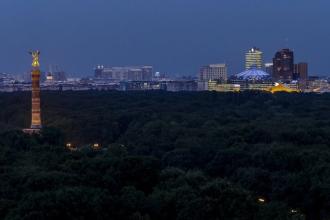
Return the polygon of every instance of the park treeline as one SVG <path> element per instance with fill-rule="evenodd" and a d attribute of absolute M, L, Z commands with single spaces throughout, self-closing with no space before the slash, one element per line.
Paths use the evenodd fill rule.
<path fill-rule="evenodd" d="M 11 220 L 75 219 L 148 220 L 324 220 L 330 219 L 330 94 L 315 94 L 281 93 L 273 94 L 258 92 L 235 93 L 191 92 L 174 93 L 160 92 L 42 92 L 42 113 L 44 128 L 40 135 L 27 135 L 20 130 L 30 124 L 30 93 L 20 92 L 0 95 L 0 219 Z M 68 142 L 78 149 L 71 151 L 65 147 Z M 100 144 L 101 149 L 92 149 L 91 144 Z"/>

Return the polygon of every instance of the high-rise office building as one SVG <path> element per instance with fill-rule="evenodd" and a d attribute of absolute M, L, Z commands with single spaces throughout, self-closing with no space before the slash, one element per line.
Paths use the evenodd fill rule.
<path fill-rule="evenodd" d="M 299 63 L 294 65 L 294 79 L 297 80 L 298 80 L 300 89 L 305 90 L 307 86 L 308 76 L 308 63 Z"/>
<path fill-rule="evenodd" d="M 296 80 L 303 80 L 307 81 L 308 77 L 308 63 L 299 63 L 294 65 L 294 76 Z"/>
<path fill-rule="evenodd" d="M 252 67 L 261 69 L 262 67 L 263 69 L 263 53 L 259 48 L 253 47 L 246 53 L 245 58 L 245 62 L 246 70 L 251 69 Z"/>
<path fill-rule="evenodd" d="M 62 71 L 58 72 L 48 72 L 46 75 L 46 81 L 50 82 L 61 81 L 65 81 L 67 80 L 66 73 Z"/>
<path fill-rule="evenodd" d="M 49 70 L 46 74 L 46 79 L 44 80 L 51 81 L 66 81 L 67 79 L 66 73 L 61 69 L 59 65 L 55 65 L 51 64 L 50 66 L 49 64 Z"/>
<path fill-rule="evenodd" d="M 274 58 L 273 59 L 273 81 L 278 81 L 287 82 L 293 80 L 294 76 L 294 52 L 289 49 L 282 49 L 276 53 Z"/>
<path fill-rule="evenodd" d="M 265 63 L 264 68 L 265 72 L 269 74 L 271 77 L 273 74 L 273 63 Z"/>
<path fill-rule="evenodd" d="M 208 81 L 213 80 L 222 81 L 226 81 L 227 79 L 227 68 L 226 64 L 211 64 L 209 65 L 203 66 L 200 68 L 200 72 L 199 79 L 202 81 Z"/>

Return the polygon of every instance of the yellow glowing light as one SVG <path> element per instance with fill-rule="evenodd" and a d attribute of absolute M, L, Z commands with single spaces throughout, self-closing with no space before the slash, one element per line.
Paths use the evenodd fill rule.
<path fill-rule="evenodd" d="M 66 146 L 67 149 L 71 151 L 77 151 L 78 149 L 75 145 L 71 143 L 67 143 Z"/>
<path fill-rule="evenodd" d="M 45 79 L 49 80 L 53 80 L 53 76 L 49 75 L 45 77 L 47 78 Z"/>
<path fill-rule="evenodd" d="M 94 143 L 92 146 L 93 149 L 97 149 L 96 150 L 101 148 L 101 145 L 97 143 Z"/>
<path fill-rule="evenodd" d="M 298 91 L 300 90 L 296 89 L 289 88 L 280 83 L 275 83 L 275 86 L 271 87 L 269 90 L 269 92 L 273 93 L 280 92 L 285 92 L 289 93 L 296 92 L 300 92 Z"/>

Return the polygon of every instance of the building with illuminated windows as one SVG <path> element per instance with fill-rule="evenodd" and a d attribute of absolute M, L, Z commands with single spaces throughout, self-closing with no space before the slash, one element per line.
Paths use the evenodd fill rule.
<path fill-rule="evenodd" d="M 211 65 L 202 66 L 200 69 L 199 80 L 202 81 L 208 81 L 212 80 L 221 81 L 227 81 L 227 68 L 226 64 L 209 64 Z"/>
<path fill-rule="evenodd" d="M 223 83 L 220 83 L 216 81 L 209 81 L 208 84 L 208 91 L 225 92 L 238 92 L 242 89 L 241 88 L 239 84 Z"/>
<path fill-rule="evenodd" d="M 307 88 L 308 76 L 308 63 L 299 63 L 294 65 L 294 79 L 298 81 L 299 87 L 301 90 L 305 90 Z"/>
<path fill-rule="evenodd" d="M 119 82 L 124 81 L 148 81 L 152 80 L 153 76 L 153 67 L 151 66 L 139 66 L 119 67 L 105 67 L 100 65 L 95 68 L 95 78 L 107 79 L 110 80 Z"/>
<path fill-rule="evenodd" d="M 230 82 L 229 80 L 230 83 L 235 85 L 239 85 L 240 89 L 240 91 L 252 90 L 256 90 L 267 91 L 273 86 L 270 75 L 262 70 L 255 67 L 251 67 L 251 68 L 235 75 L 231 77 Z"/>
<path fill-rule="evenodd" d="M 246 70 L 251 69 L 249 68 L 255 67 L 259 69 L 262 69 L 263 67 L 263 53 L 259 48 L 253 47 L 246 53 L 245 58 L 245 64 Z"/>
<path fill-rule="evenodd" d="M 273 74 L 273 63 L 265 63 L 264 65 L 264 69 L 266 73 L 268 73 L 271 77 Z"/>
<path fill-rule="evenodd" d="M 288 49 L 282 49 L 276 53 L 274 58 L 273 59 L 273 73 L 272 77 L 274 82 L 289 82 L 293 80 L 294 78 L 294 53 L 292 50 Z"/>

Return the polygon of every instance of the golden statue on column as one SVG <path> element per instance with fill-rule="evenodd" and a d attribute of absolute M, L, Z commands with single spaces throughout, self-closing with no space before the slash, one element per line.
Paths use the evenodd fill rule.
<path fill-rule="evenodd" d="M 36 50 L 38 51 L 32 51 L 28 52 L 32 55 L 33 62 L 32 63 L 32 67 L 36 68 L 40 67 L 39 59 L 40 53 L 40 51 Z"/>

